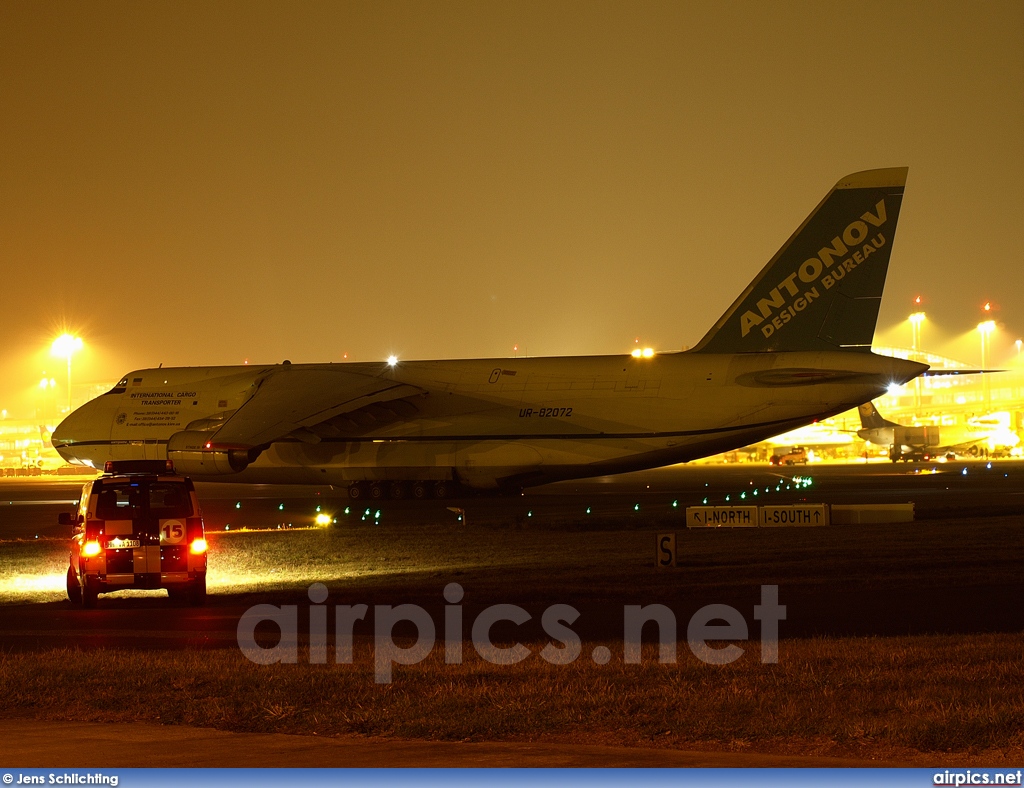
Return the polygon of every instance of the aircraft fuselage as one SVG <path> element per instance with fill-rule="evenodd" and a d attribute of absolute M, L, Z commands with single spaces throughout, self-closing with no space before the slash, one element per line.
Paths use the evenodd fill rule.
<path fill-rule="evenodd" d="M 67 460 L 101 468 L 106 460 L 169 458 L 196 479 L 265 483 L 311 483 L 345 485 L 355 481 L 454 480 L 475 488 L 525 487 L 562 479 L 615 473 L 682 462 L 753 443 L 853 407 L 923 372 L 925 365 L 866 353 L 828 351 L 731 354 L 666 353 L 647 358 L 620 356 L 498 359 L 372 363 L 147 369 L 128 374 L 121 385 L 75 412 L 55 431 L 53 443 Z M 352 376 L 409 387 L 412 393 L 331 415 L 323 412 L 287 423 L 287 435 L 262 446 L 210 445 L 201 448 L 251 455 L 237 470 L 226 463 L 188 464 L 201 451 L 196 444 L 186 449 L 178 436 L 212 436 L 255 398 L 264 380 L 284 381 L 294 390 L 330 388 L 333 376 Z"/>

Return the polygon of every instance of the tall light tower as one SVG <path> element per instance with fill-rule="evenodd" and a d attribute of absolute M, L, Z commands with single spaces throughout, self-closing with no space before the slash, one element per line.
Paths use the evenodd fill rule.
<path fill-rule="evenodd" d="M 41 392 L 41 415 L 43 419 L 51 418 L 57 409 L 55 402 L 55 398 L 50 393 L 56 386 L 55 379 L 46 377 L 46 372 L 40 381 L 39 385 Z"/>
<path fill-rule="evenodd" d="M 981 353 L 982 369 L 987 369 L 989 361 L 990 347 L 990 336 L 996 326 L 995 321 L 989 320 L 981 323 L 977 326 L 981 339 Z M 983 381 L 986 412 L 991 411 L 991 403 L 990 380 L 988 374 L 983 373 Z"/>
<path fill-rule="evenodd" d="M 72 407 L 72 391 L 71 387 L 72 375 L 72 355 L 83 348 L 83 340 L 79 337 L 68 334 L 64 334 L 54 340 L 51 349 L 52 355 L 59 357 L 66 358 L 67 362 L 67 383 L 68 405 L 67 410 L 70 414 Z"/>
<path fill-rule="evenodd" d="M 921 325 L 924 321 L 926 316 L 924 312 L 915 312 L 909 316 L 912 330 L 912 348 L 915 361 L 920 361 L 922 352 L 921 341 Z M 914 380 L 915 386 L 915 407 L 919 412 L 921 405 L 921 380 L 919 376 Z M 920 297 L 916 300 L 919 304 Z"/>

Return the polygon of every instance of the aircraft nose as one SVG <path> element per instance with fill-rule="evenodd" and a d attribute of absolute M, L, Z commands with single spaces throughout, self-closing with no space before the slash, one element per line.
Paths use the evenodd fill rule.
<path fill-rule="evenodd" d="M 51 443 L 60 455 L 70 463 L 84 465 L 94 465 L 96 450 L 107 451 L 109 446 L 112 412 L 101 397 L 83 405 L 68 415 L 51 434 Z"/>

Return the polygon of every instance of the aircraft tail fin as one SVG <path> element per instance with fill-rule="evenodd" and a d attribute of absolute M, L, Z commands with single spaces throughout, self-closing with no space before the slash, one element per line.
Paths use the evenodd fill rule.
<path fill-rule="evenodd" d="M 908 169 L 892 168 L 856 172 L 840 180 L 699 343 L 693 352 L 724 353 L 834 350 L 839 349 L 870 352 Z"/>
<path fill-rule="evenodd" d="M 872 402 L 868 402 L 858 406 L 858 411 L 863 429 L 877 429 L 897 426 L 895 423 L 887 420 L 882 416 Z"/>

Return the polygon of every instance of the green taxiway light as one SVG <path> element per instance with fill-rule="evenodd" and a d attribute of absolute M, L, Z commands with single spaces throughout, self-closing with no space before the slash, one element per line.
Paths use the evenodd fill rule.
<path fill-rule="evenodd" d="M 239 500 L 235 505 L 235 509 L 240 509 L 241 507 L 241 503 Z"/>

